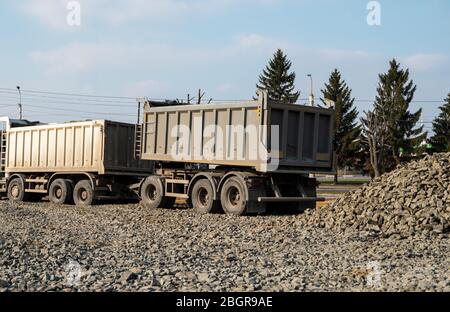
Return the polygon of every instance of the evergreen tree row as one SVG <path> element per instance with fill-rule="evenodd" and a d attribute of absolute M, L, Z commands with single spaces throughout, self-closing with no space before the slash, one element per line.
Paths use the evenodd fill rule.
<path fill-rule="evenodd" d="M 365 169 L 375 176 L 379 176 L 393 169 L 398 165 L 413 158 L 422 157 L 428 147 L 428 152 L 450 152 L 450 93 L 440 109 L 440 113 L 433 123 L 433 136 L 427 141 L 427 134 L 419 124 L 422 113 L 421 109 L 411 112 L 410 105 L 414 98 L 417 87 L 410 78 L 409 70 L 402 69 L 399 63 L 394 58 L 389 64 L 388 72 L 379 75 L 379 80 L 376 97 L 372 109 L 364 113 L 363 117 L 358 121 L 358 112 L 355 106 L 355 100 L 352 96 L 352 91 L 336 68 L 331 74 L 329 80 L 321 91 L 323 104 L 333 101 L 336 114 L 334 126 L 334 135 L 335 165 L 339 168 L 348 167 Z M 290 72 L 292 64 L 280 48 L 275 53 L 260 76 L 257 88 L 267 90 L 270 99 L 291 103 L 296 103 L 301 93 L 295 89 L 295 72 Z M 336 174 L 334 182 L 338 183 Z"/>

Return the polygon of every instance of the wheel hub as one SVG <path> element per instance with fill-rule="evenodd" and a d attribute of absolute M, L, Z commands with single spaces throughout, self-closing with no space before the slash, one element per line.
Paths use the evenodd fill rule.
<path fill-rule="evenodd" d="M 83 201 L 87 200 L 88 196 L 88 192 L 86 190 L 82 190 L 80 196 Z"/>
<path fill-rule="evenodd" d="M 149 199 L 153 201 L 156 200 L 157 196 L 157 191 L 155 186 L 151 185 L 148 188 L 148 195 Z"/>
<path fill-rule="evenodd" d="M 233 206 L 237 206 L 241 199 L 241 196 L 239 190 L 235 188 L 232 188 L 229 192 L 229 198 L 230 202 Z"/>
<path fill-rule="evenodd" d="M 12 188 L 11 193 L 14 198 L 17 198 L 19 195 L 19 187 L 16 185 L 15 184 Z"/>
<path fill-rule="evenodd" d="M 205 188 L 201 188 L 203 189 L 200 189 L 198 195 L 198 199 L 201 205 L 203 206 L 207 206 L 209 202 L 209 196 L 208 192 Z"/>
<path fill-rule="evenodd" d="M 62 189 L 61 188 L 57 188 L 55 194 L 58 199 L 62 197 Z"/>

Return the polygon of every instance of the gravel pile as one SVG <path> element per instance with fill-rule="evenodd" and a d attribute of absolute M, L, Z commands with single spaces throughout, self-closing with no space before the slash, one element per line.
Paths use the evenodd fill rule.
<path fill-rule="evenodd" d="M 332 204 L 322 209 L 316 210 L 308 221 L 312 224 L 338 231 L 367 231 L 385 237 L 393 236 L 404 237 L 420 234 L 428 235 L 433 234 L 441 235 L 450 231 L 450 153 L 445 154 L 436 154 L 398 168 L 394 171 L 376 179 L 371 183 L 355 191 L 345 194 Z"/>
<path fill-rule="evenodd" d="M 450 291 L 450 249 L 447 236 L 415 236 L 400 240 L 393 238 L 380 239 L 363 233 L 341 233 L 307 224 L 311 212 L 301 215 L 281 216 L 235 217 L 220 215 L 198 215 L 189 210 L 146 210 L 137 204 L 96 206 L 91 208 L 61 207 L 47 203 L 19 204 L 0 202 L 0 291 L 335 291 L 385 291 Z"/>

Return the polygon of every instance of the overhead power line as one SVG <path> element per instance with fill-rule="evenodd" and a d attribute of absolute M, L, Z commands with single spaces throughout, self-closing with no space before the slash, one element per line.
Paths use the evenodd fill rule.
<path fill-rule="evenodd" d="M 43 91 L 22 89 L 23 95 L 28 93 L 28 97 L 29 96 L 59 99 L 61 96 L 68 97 L 76 97 L 78 101 L 89 101 L 96 102 L 96 101 L 116 103 L 127 103 L 122 101 L 111 101 L 114 99 L 119 100 L 123 100 L 136 101 L 137 97 L 118 96 L 102 95 L 85 94 L 75 93 L 71 93 L 48 91 Z M 412 103 L 444 103 L 444 100 L 413 100 Z M 10 88 L 0 88 L 0 93 L 17 94 L 17 90 Z M 249 99 L 241 100 L 243 99 L 229 99 L 225 100 L 221 99 L 214 99 L 213 102 L 221 102 L 248 101 Z M 373 103 L 376 99 L 355 99 L 355 102 L 362 102 Z M 168 99 L 156 98 L 148 98 L 150 100 L 163 101 Z M 307 101 L 307 98 L 302 98 L 298 101 Z M 51 98 L 49 95 L 53 95 Z"/>
<path fill-rule="evenodd" d="M 59 112 L 52 112 L 51 114 L 43 112 L 42 110 L 32 109 L 28 109 L 25 111 L 25 115 L 31 115 L 32 118 L 37 117 L 50 116 L 48 115 L 55 116 L 59 116 L 75 118 L 95 119 L 98 118 L 89 113 L 77 112 L 70 112 L 66 113 L 58 111 Z M 134 115 L 128 115 L 120 114 L 126 119 L 133 119 L 131 118 L 136 116 Z M 97 114 L 97 116 L 109 116 L 112 114 L 105 112 L 107 113 Z M 27 114 L 31 112 L 33 114 Z M 111 116 L 115 116 L 115 113 L 114 115 Z"/>
<path fill-rule="evenodd" d="M 60 100 L 75 101 L 80 102 L 105 103 L 122 104 L 126 104 L 135 103 L 137 99 L 131 100 L 126 100 L 128 101 L 122 100 L 121 101 L 115 100 L 108 100 L 99 98 L 99 99 L 82 98 L 78 98 L 62 96 L 41 95 L 35 94 L 31 94 L 24 91 L 23 92 L 23 96 L 26 97 L 36 99 L 34 98 L 47 99 L 55 99 Z M 4 96 L 2 91 L 0 91 L 0 96 Z M 8 96 L 13 93 L 4 93 Z"/>
<path fill-rule="evenodd" d="M 444 101 L 442 100 L 412 100 L 411 103 L 444 103 Z M 375 100 L 357 99 L 355 99 L 355 102 L 366 102 L 371 103 L 375 102 Z"/>
<path fill-rule="evenodd" d="M 88 111 L 80 110 L 78 110 L 69 108 L 49 107 L 44 106 L 40 105 L 30 104 L 26 104 L 27 107 L 31 107 L 53 111 L 53 110 L 75 112 L 86 114 L 100 114 L 107 115 L 126 116 L 135 116 L 135 114 L 118 113 L 110 112 Z"/>
<path fill-rule="evenodd" d="M 73 100 L 73 101 L 63 99 L 59 100 L 58 98 L 46 98 L 48 99 L 30 97 L 27 95 L 23 95 L 23 99 L 33 103 L 42 103 L 57 104 L 80 105 L 95 106 L 114 107 L 118 107 L 122 108 L 129 107 L 135 107 L 137 102 L 130 102 L 121 104 L 113 103 L 102 101 L 89 101 L 89 102 Z M 0 94 L 0 99 L 4 99 L 10 101 L 15 101 L 16 98 Z"/>
<path fill-rule="evenodd" d="M 131 97 L 119 96 L 115 96 L 95 95 L 80 94 L 74 93 L 52 92 L 53 91 L 44 91 L 28 90 L 24 89 L 23 92 L 33 93 L 40 94 L 49 94 L 66 96 L 81 97 L 101 98 L 118 99 L 124 99 L 135 100 L 135 98 Z M 0 90 L 9 91 L 15 91 L 14 89 L 6 88 L 0 88 Z"/>
<path fill-rule="evenodd" d="M 83 116 L 82 118 L 95 118 L 95 116 L 116 116 L 128 119 L 136 116 L 134 109 L 137 103 L 138 99 L 133 97 L 85 94 L 76 93 L 45 91 L 21 89 L 22 95 L 22 100 L 25 110 L 25 114 L 32 117 L 53 115 L 58 116 L 72 117 Z M 20 100 L 16 89 L 8 88 L 0 88 L 0 107 L 8 109 L 16 107 Z M 412 103 L 418 103 L 429 104 L 433 103 L 444 104 L 443 100 L 420 100 L 413 100 Z M 213 103 L 230 102 L 247 102 L 252 99 L 240 100 L 213 100 Z M 123 113 L 115 111 L 103 110 L 105 107 L 120 109 L 128 109 Z M 360 99 L 354 99 L 358 103 L 372 103 L 376 100 Z M 419 122 L 426 128 L 431 128 L 432 120 Z M 166 99 L 148 98 L 146 99 L 157 101 L 165 101 Z M 84 110 L 85 106 L 89 106 L 91 110 Z M 306 101 L 309 99 L 300 99 L 300 101 Z M 433 119 L 431 117 L 426 117 L 427 120 Z M 96 106 L 99 109 L 95 110 Z"/>

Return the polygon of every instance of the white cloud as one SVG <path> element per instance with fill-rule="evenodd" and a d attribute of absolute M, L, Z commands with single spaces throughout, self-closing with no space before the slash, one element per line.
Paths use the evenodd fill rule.
<path fill-rule="evenodd" d="M 42 23 L 48 26 L 56 28 L 67 27 L 66 19 L 68 11 L 66 7 L 68 1 L 62 0 L 28 0 L 26 1 L 21 1 L 19 5 L 22 10 L 27 14 L 36 18 Z"/>
<path fill-rule="evenodd" d="M 405 66 L 418 71 L 428 71 L 433 70 L 449 63 L 449 59 L 447 56 L 440 54 L 416 54 L 403 58 L 399 59 L 405 64 Z"/>
<path fill-rule="evenodd" d="M 104 67 L 117 69 L 122 68 L 132 68 L 144 70 L 169 68 L 176 66 L 182 67 L 190 63 L 206 62 L 215 57 L 220 57 L 221 53 L 215 54 L 209 50 L 185 48 L 176 47 L 162 44 L 149 44 L 135 45 L 123 43 L 93 43 L 75 42 L 58 48 L 45 51 L 35 51 L 30 53 L 30 57 L 35 64 L 45 67 L 46 72 L 52 74 L 73 74 L 92 72 Z"/>
<path fill-rule="evenodd" d="M 212 6 L 210 2 L 205 0 L 186 1 L 176 0 L 117 0 L 113 1 L 105 0 L 78 0 L 81 4 L 83 21 L 102 21 L 111 24 L 118 24 L 136 20 L 141 20 L 145 19 L 150 21 L 171 18 L 175 18 L 195 10 L 202 10 Z M 57 28 L 67 27 L 66 18 L 68 13 L 67 6 L 68 0 L 26 0 L 20 6 L 24 12 L 34 17 L 40 22 L 45 25 Z M 213 1 L 211 3 L 216 3 L 217 1 Z"/>
<path fill-rule="evenodd" d="M 35 51 L 31 53 L 32 60 L 38 65 L 43 66 L 48 73 L 57 74 L 85 73 L 94 71 L 100 68 L 108 67 L 117 70 L 122 68 L 146 71 L 157 70 L 184 72 L 191 70 L 202 70 L 198 67 L 210 68 L 212 64 L 219 64 L 225 62 L 259 62 L 258 60 L 266 60 L 278 48 L 282 48 L 296 63 L 311 60 L 318 62 L 332 63 L 335 67 L 342 63 L 357 63 L 371 62 L 382 57 L 376 54 L 361 51 L 343 50 L 319 50 L 307 47 L 301 45 L 256 34 L 248 34 L 234 37 L 229 43 L 219 47 L 187 47 L 164 44 L 157 44 L 145 43 L 137 45 L 122 43 L 88 43 L 76 42 L 56 49 L 44 51 Z M 305 65 L 312 64 L 309 61 Z"/>
<path fill-rule="evenodd" d="M 166 95 L 168 90 L 169 90 L 169 86 L 165 83 L 160 81 L 154 80 L 145 80 L 139 81 L 133 83 L 128 86 L 126 90 L 126 94 L 132 96 L 144 96 L 148 95 L 151 97 L 161 97 Z"/>
<path fill-rule="evenodd" d="M 269 44 L 270 42 L 267 38 L 261 35 L 257 34 L 250 34 L 246 35 L 242 35 L 235 37 L 235 41 L 239 46 L 250 47 L 255 46 L 259 46 L 265 44 Z"/>
<path fill-rule="evenodd" d="M 90 14 L 98 18 L 103 19 L 112 24 L 118 24 L 135 20 L 147 19 L 150 21 L 155 19 L 168 18 L 174 18 L 186 13 L 189 11 L 190 7 L 188 3 L 184 1 L 170 0 L 125 0 L 127 1 L 121 0 L 112 2 L 103 0 L 90 0 L 88 9 Z"/>
<path fill-rule="evenodd" d="M 354 50 L 327 49 L 320 49 L 318 55 L 323 61 L 330 61 L 334 62 L 341 61 L 362 61 L 360 60 L 367 61 L 378 55 L 376 53 L 372 53 L 364 51 Z"/>
<path fill-rule="evenodd" d="M 225 83 L 223 84 L 222 84 L 218 86 L 217 86 L 216 90 L 221 93 L 225 93 L 228 92 L 233 89 L 233 85 L 229 83 Z"/>
<path fill-rule="evenodd" d="M 110 44 L 86 43 L 73 43 L 66 46 L 56 49 L 48 51 L 35 51 L 30 54 L 32 60 L 39 64 L 43 64 L 46 68 L 47 72 L 55 74 L 69 73 L 76 73 L 87 72 L 99 67 L 106 66 L 111 66 L 123 64 L 124 58 L 129 51 L 122 46 Z"/>
<path fill-rule="evenodd" d="M 107 66 L 114 67 L 138 67 L 144 70 L 170 68 L 168 69 L 177 67 L 181 70 L 186 67 L 206 65 L 212 62 L 218 62 L 233 59 L 238 55 L 251 54 L 265 50 L 271 50 L 272 46 L 264 37 L 257 35 L 250 35 L 246 37 L 251 39 L 237 39 L 219 49 L 215 48 L 194 48 L 175 46 L 163 44 L 145 44 L 135 45 L 123 43 L 90 43 L 76 42 L 55 49 L 44 51 L 35 51 L 30 54 L 31 59 L 37 64 L 45 67 L 47 72 L 54 74 L 64 74 L 88 72 Z M 259 44 L 261 48 L 264 41 L 265 45 L 263 49 L 255 51 L 254 47 Z"/>
<path fill-rule="evenodd" d="M 197 14 L 205 14 L 214 12 L 218 12 L 229 7 L 238 6 L 241 2 L 238 0 L 117 0 L 113 1 L 107 0 L 78 0 L 81 4 L 83 21 L 102 21 L 111 24 L 119 24 L 132 21 L 145 20 L 151 22 L 179 18 L 183 16 L 191 16 Z M 57 28 L 67 27 L 66 20 L 68 12 L 66 7 L 69 0 L 25 0 L 19 5 L 22 11 L 39 20 L 42 24 Z M 259 5 L 275 5 L 279 0 L 247 0 Z"/>

